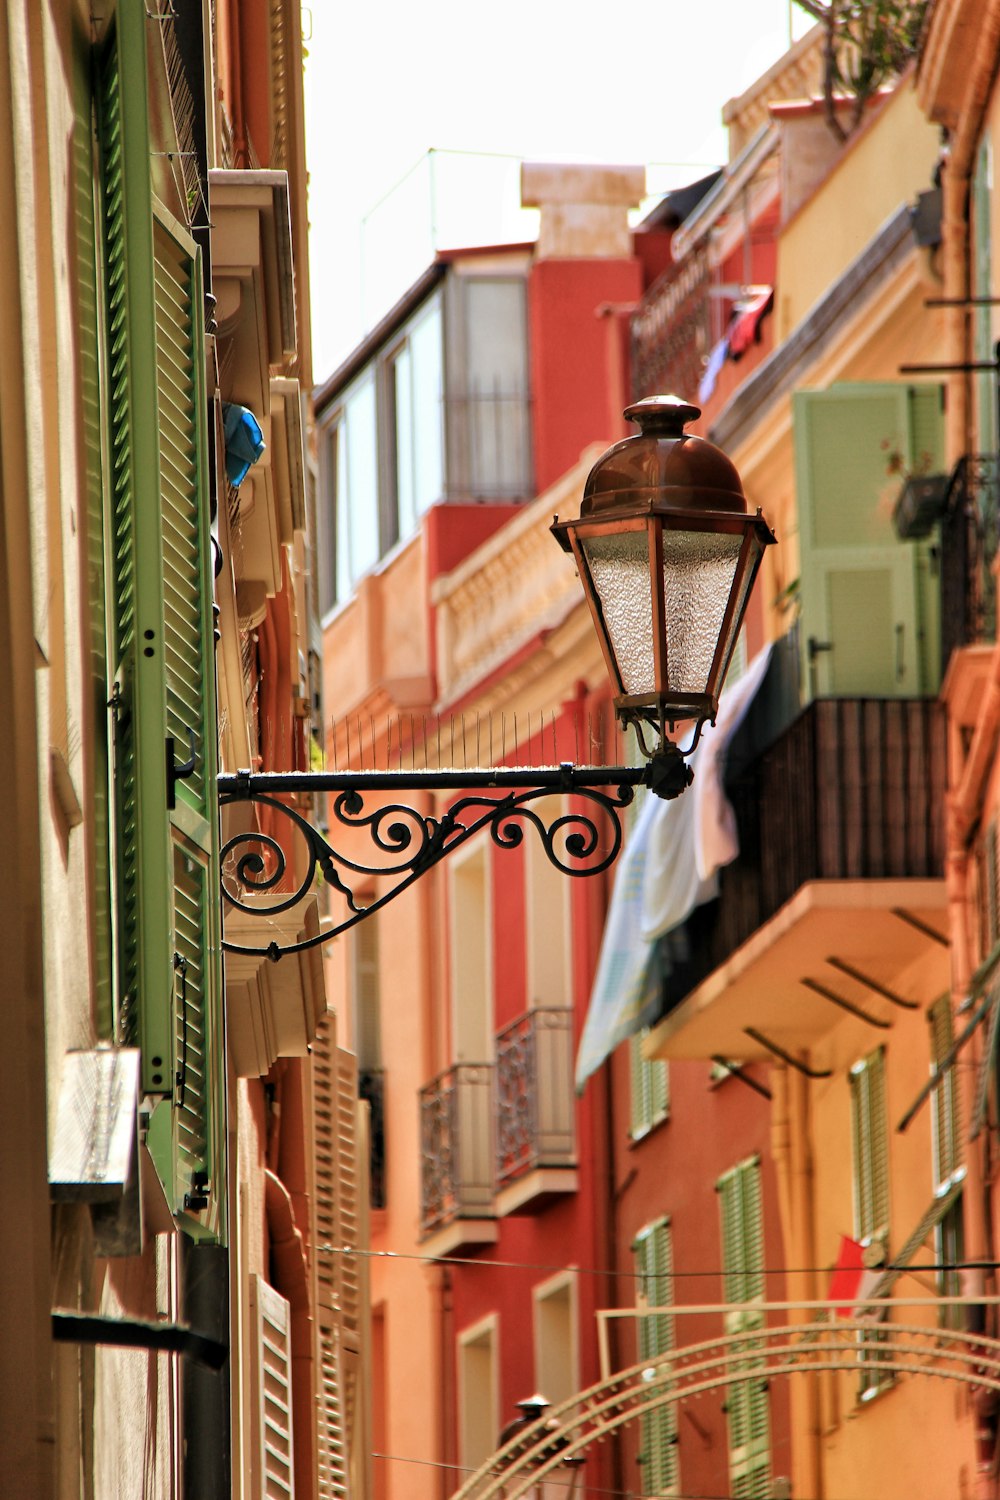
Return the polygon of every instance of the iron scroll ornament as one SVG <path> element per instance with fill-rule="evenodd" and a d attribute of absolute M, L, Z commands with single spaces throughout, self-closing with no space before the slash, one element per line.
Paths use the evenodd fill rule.
<path fill-rule="evenodd" d="M 647 785 L 660 796 L 675 797 L 690 783 L 691 771 L 678 753 L 636 767 L 575 767 L 569 763 L 553 768 L 345 773 L 237 773 L 218 777 L 220 806 L 247 801 L 272 810 L 305 848 L 294 890 L 288 890 L 289 856 L 275 832 L 248 828 L 231 836 L 221 849 L 223 899 L 229 907 L 264 920 L 292 909 L 321 879 L 343 899 L 348 915 L 314 935 L 291 944 L 269 943 L 252 947 L 223 940 L 224 951 L 278 959 L 316 946 L 344 932 L 387 905 L 437 863 L 486 828 L 498 849 L 520 848 L 527 827 L 533 830 L 550 862 L 565 875 L 587 878 L 606 871 L 618 856 L 624 839 L 620 814 L 632 802 L 636 785 Z M 331 823 L 366 838 L 373 855 L 358 857 L 342 852 L 284 796 L 329 793 Z M 462 793 L 440 816 L 429 816 L 402 802 L 370 802 L 374 794 L 423 791 Z M 531 804 L 560 793 L 570 793 L 588 803 L 547 818 Z M 390 888 L 362 906 L 356 891 L 376 877 L 396 877 Z M 598 808 L 606 817 L 606 833 L 590 813 Z M 248 899 L 270 894 L 277 898 L 265 906 Z"/>

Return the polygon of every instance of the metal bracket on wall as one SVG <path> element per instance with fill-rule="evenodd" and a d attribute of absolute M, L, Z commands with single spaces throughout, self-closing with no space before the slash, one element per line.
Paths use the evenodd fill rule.
<path fill-rule="evenodd" d="M 910 1010 L 919 1010 L 919 1003 L 900 996 L 880 982 L 864 974 L 863 972 L 835 956 L 828 956 L 825 963 L 899 1007 Z"/>
<path fill-rule="evenodd" d="M 658 755 L 641 767 L 560 766 L 541 768 L 309 773 L 235 773 L 218 777 L 220 806 L 250 802 L 263 812 L 264 827 L 246 829 L 231 836 L 221 849 L 223 898 L 229 906 L 264 920 L 293 907 L 321 880 L 339 894 L 348 913 L 315 936 L 282 946 L 273 941 L 254 948 L 223 941 L 225 951 L 278 958 L 326 942 L 384 907 L 440 861 L 485 829 L 498 849 L 520 848 L 526 828 L 533 830 L 550 862 L 563 873 L 575 877 L 599 875 L 613 864 L 623 844 L 621 813 L 633 800 L 636 786 L 646 786 L 661 796 L 675 796 L 690 782 L 690 770 L 678 752 Z M 299 811 L 304 798 L 328 795 L 331 823 L 344 836 L 339 849 Z M 404 803 L 380 798 L 436 792 L 456 795 L 456 799 L 439 815 L 430 815 Z M 567 793 L 579 801 L 556 814 L 534 804 Z M 363 904 L 358 892 L 368 892 L 377 878 L 381 894 Z M 284 841 L 275 836 L 279 827 L 288 833 Z"/>
<path fill-rule="evenodd" d="M 870 1025 L 879 1029 L 890 1029 L 890 1023 L 871 1016 L 860 1007 L 813 979 L 806 977 L 799 980 L 803 986 Z"/>
<path fill-rule="evenodd" d="M 749 1027 L 744 1027 L 745 1034 L 764 1047 L 775 1056 L 808 1078 L 814 1080 L 826 1079 L 833 1076 L 832 1070 L 814 1070 L 809 1067 L 756 1029 Z"/>

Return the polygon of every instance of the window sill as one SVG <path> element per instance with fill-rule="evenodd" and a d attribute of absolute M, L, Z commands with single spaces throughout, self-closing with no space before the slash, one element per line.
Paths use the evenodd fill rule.
<path fill-rule="evenodd" d="M 638 1146 L 647 1139 L 662 1126 L 668 1123 L 670 1119 L 670 1110 L 656 1117 L 650 1124 L 634 1130 L 630 1130 L 627 1145 L 628 1149 L 632 1149 Z"/>

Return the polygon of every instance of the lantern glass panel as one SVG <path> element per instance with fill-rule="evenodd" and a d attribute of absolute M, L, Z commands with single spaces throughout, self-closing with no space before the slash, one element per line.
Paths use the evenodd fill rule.
<path fill-rule="evenodd" d="M 753 585 L 763 552 L 763 544 L 755 531 L 751 533 L 747 558 L 739 585 L 734 609 L 730 620 L 729 635 L 725 641 L 718 678 L 711 686 L 712 695 L 717 697 L 725 680 L 738 638 L 743 612 Z"/>
<path fill-rule="evenodd" d="M 667 692 L 685 694 L 706 692 L 729 601 L 743 537 L 743 530 L 719 534 L 703 531 L 663 530 L 663 572 L 667 649 Z"/>
<path fill-rule="evenodd" d="M 654 688 L 654 668 L 648 532 L 642 529 L 615 535 L 595 535 L 581 538 L 580 543 L 603 614 L 611 646 L 616 659 L 625 695 L 649 694 Z"/>

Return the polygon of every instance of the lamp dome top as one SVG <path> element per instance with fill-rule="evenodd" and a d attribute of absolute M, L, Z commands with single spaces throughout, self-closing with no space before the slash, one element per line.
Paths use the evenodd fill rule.
<path fill-rule="evenodd" d="M 597 461 L 586 482 L 580 517 L 599 513 L 626 503 L 626 497 L 657 510 L 687 509 L 747 513 L 747 503 L 738 472 L 727 456 L 709 440 L 684 432 L 685 425 L 701 416 L 700 408 L 675 395 L 654 395 L 628 405 L 623 416 L 639 425 L 640 432 L 614 445 Z"/>

